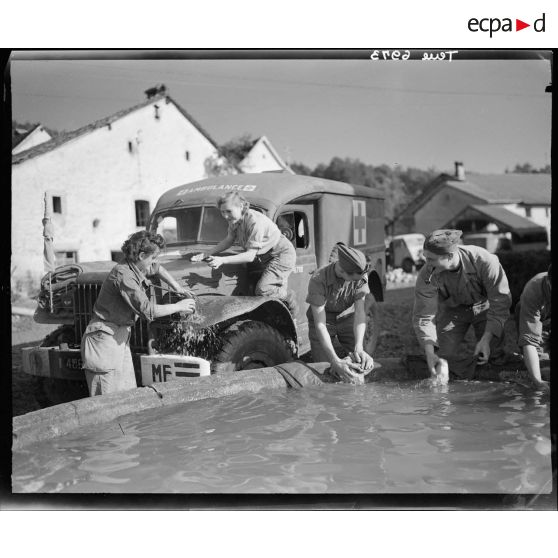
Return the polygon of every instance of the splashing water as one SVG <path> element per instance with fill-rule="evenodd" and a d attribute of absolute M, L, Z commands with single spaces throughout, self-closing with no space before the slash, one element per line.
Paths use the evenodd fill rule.
<path fill-rule="evenodd" d="M 162 328 L 157 337 L 157 347 L 160 353 L 165 354 L 194 355 L 203 358 L 210 358 L 221 345 L 214 326 L 204 327 L 199 327 L 204 321 L 204 316 L 198 313 L 192 314 L 180 313 L 180 319 L 171 323 L 169 327 Z"/>

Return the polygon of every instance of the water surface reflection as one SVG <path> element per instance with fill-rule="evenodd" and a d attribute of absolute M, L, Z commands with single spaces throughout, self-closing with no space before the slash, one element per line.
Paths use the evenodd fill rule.
<path fill-rule="evenodd" d="M 462 382 L 437 391 L 411 384 L 353 386 L 332 384 L 299 390 L 261 392 L 195 402 L 179 407 L 151 410 L 121 418 L 119 422 L 75 433 L 47 443 L 36 444 L 13 454 L 13 492 L 264 493 L 524 493 L 551 492 L 551 477 L 548 397 L 535 395 L 522 388 L 499 383 Z"/>

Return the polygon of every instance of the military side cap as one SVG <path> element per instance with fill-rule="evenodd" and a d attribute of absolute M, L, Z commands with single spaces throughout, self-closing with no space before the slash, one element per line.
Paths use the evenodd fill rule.
<path fill-rule="evenodd" d="M 427 236 L 424 245 L 424 250 L 425 250 L 438 255 L 443 255 L 451 253 L 455 251 L 462 235 L 462 231 L 450 229 L 440 229 L 432 232 Z"/>
<path fill-rule="evenodd" d="M 346 273 L 353 274 L 359 273 L 360 274 L 364 273 L 368 267 L 365 255 L 359 250 L 349 247 L 342 243 L 338 243 L 338 260 L 341 267 Z"/>

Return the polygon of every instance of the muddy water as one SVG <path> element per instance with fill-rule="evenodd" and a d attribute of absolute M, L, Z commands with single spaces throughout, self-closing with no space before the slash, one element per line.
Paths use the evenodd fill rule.
<path fill-rule="evenodd" d="M 29 447 L 13 454 L 13 492 L 261 493 L 550 493 L 551 475 L 548 396 L 506 384 L 473 382 L 453 384 L 444 392 L 407 384 L 353 386 L 333 384 L 298 390 L 273 391 L 195 402 L 179 407 L 141 412 L 113 423 Z"/>

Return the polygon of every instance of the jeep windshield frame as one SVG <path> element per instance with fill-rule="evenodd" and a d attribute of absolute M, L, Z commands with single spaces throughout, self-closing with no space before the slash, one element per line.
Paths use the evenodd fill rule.
<path fill-rule="evenodd" d="M 160 234 L 165 238 L 166 246 L 170 247 L 181 245 L 204 244 L 217 244 L 227 236 L 228 228 L 228 223 L 222 216 L 218 208 L 214 205 L 205 205 L 181 206 L 162 210 L 152 214 L 149 225 L 149 230 Z M 265 213 L 260 207 L 250 206 L 254 210 Z"/>

